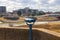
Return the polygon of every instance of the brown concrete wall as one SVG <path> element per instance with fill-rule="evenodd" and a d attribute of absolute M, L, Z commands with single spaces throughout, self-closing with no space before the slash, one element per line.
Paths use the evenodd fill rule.
<path fill-rule="evenodd" d="M 26 30 L 22 29 L 17 29 L 19 30 L 15 29 L 0 29 L 0 40 L 29 40 L 29 30 L 28 30 L 24 29 Z M 60 40 L 60 38 L 49 34 L 43 32 L 38 30 L 33 30 L 33 40 Z"/>
<path fill-rule="evenodd" d="M 11 29 L 0 29 L 0 40 L 29 40 L 29 30 L 19 29 L 21 30 Z M 40 40 L 40 35 L 38 31 L 37 30 L 33 30 L 33 40 Z"/>
<path fill-rule="evenodd" d="M 40 40 L 60 40 L 60 37 L 56 36 L 52 34 L 53 35 L 40 31 L 41 36 L 40 34 L 41 38 Z"/>

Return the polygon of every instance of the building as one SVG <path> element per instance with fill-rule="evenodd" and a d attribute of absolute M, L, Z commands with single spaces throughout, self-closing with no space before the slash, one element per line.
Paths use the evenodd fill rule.
<path fill-rule="evenodd" d="M 0 15 L 5 15 L 6 11 L 6 7 L 4 6 L 0 6 Z"/>
<path fill-rule="evenodd" d="M 0 6 L 0 13 L 5 13 L 6 11 L 6 7 L 4 6 Z"/>

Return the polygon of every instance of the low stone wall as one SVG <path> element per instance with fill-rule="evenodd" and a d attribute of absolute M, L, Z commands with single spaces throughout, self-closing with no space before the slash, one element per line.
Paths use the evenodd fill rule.
<path fill-rule="evenodd" d="M 0 28 L 0 40 L 29 40 L 30 36 L 29 38 L 29 30 L 27 29 L 16 29 L 4 28 Z M 33 40 L 60 40 L 60 37 L 56 36 L 53 35 L 40 30 L 35 30 L 34 28 L 33 33 Z"/>
<path fill-rule="evenodd" d="M 6 29 L 0 29 L 0 40 L 29 40 L 30 36 L 29 38 L 29 30 L 23 29 L 17 29 L 19 30 L 15 29 L 8 29 L 4 28 Z M 40 40 L 40 35 L 38 31 L 37 30 L 33 30 L 33 40 Z"/>
<path fill-rule="evenodd" d="M 60 40 L 60 33 L 55 32 L 53 31 L 42 29 L 38 29 L 39 33 L 40 33 L 41 39 L 39 40 Z"/>

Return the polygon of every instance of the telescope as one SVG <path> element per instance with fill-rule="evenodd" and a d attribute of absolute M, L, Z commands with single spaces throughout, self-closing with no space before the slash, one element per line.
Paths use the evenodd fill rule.
<path fill-rule="evenodd" d="M 32 29 L 32 25 L 35 23 L 36 19 L 35 17 L 26 17 L 25 20 L 26 24 L 29 26 L 30 32 L 30 40 L 33 40 L 33 37 L 32 32 L 33 34 Z"/>

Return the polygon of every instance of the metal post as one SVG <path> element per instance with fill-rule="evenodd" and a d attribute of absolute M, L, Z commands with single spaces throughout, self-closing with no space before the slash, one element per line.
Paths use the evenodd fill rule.
<path fill-rule="evenodd" d="M 33 35 L 32 28 L 32 24 L 29 24 L 30 32 L 30 40 L 33 40 Z"/>

